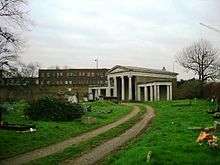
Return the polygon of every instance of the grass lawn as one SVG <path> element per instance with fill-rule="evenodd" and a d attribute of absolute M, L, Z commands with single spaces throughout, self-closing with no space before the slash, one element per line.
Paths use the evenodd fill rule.
<path fill-rule="evenodd" d="M 195 126 L 203 127 L 212 126 L 214 121 L 211 115 L 206 112 L 209 107 L 209 102 L 201 100 L 193 101 L 191 106 L 186 104 L 190 101 L 185 100 L 181 101 L 165 102 L 161 102 L 149 103 L 154 107 L 156 111 L 156 116 L 147 132 L 145 133 L 135 140 L 132 141 L 126 146 L 119 151 L 111 155 L 101 162 L 101 164 L 131 165 L 139 164 L 138 165 L 144 164 L 143 165 L 147 164 L 147 153 L 152 150 L 152 154 L 150 164 L 220 164 L 220 150 L 215 150 L 208 148 L 206 144 L 200 145 L 195 142 L 200 131 L 190 130 L 186 128 L 190 127 Z"/>
<path fill-rule="evenodd" d="M 91 116 L 96 117 L 97 121 L 95 124 L 83 124 L 80 120 L 76 120 L 71 122 L 56 122 L 34 121 L 28 120 L 24 118 L 23 113 L 23 108 L 25 107 L 23 102 L 11 104 L 7 105 L 10 109 L 10 113 L 4 115 L 4 121 L 11 123 L 32 123 L 36 124 L 37 132 L 29 133 L 19 133 L 12 131 L 0 130 L 0 160 L 9 157 L 14 156 L 18 154 L 33 150 L 34 149 L 64 140 L 90 130 L 101 126 L 115 121 L 130 112 L 131 107 L 123 105 L 106 102 L 96 102 L 88 103 L 92 105 L 92 112 L 88 112 L 85 116 Z"/>
<path fill-rule="evenodd" d="M 62 152 L 58 153 L 45 157 L 32 161 L 29 163 L 27 163 L 32 165 L 34 164 L 39 165 L 41 165 L 53 164 L 54 165 L 59 164 L 64 160 L 70 158 L 72 159 L 85 153 L 90 151 L 93 148 L 103 143 L 108 140 L 120 135 L 121 134 L 131 127 L 138 121 L 142 118 L 142 116 L 146 111 L 146 107 L 143 105 L 139 106 L 141 110 L 137 115 L 128 121 L 123 124 L 119 125 L 119 126 L 108 131 L 107 132 L 97 136 L 88 141 L 84 142 L 81 143 L 77 145 L 73 145 L 69 147 Z"/>

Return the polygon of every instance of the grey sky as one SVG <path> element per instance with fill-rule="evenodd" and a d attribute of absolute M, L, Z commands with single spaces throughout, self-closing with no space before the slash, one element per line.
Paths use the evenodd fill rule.
<path fill-rule="evenodd" d="M 85 68 L 95 67 L 94 59 L 98 56 L 100 63 L 100 67 L 110 68 L 117 64 L 139 66 L 153 68 L 161 68 L 164 66 L 172 72 L 173 68 L 174 57 L 178 50 L 201 38 L 206 38 L 216 47 L 220 48 L 220 34 L 199 25 L 200 22 L 207 24 L 220 29 L 220 0 L 120 0 L 46 0 L 42 1 L 36 0 L 31 0 L 29 5 L 31 9 L 31 17 L 35 24 L 31 32 L 28 33 L 26 37 L 28 41 L 27 46 L 22 57 L 24 61 L 28 62 L 33 61 L 38 61 L 44 68 L 57 65 L 62 66 L 66 65 L 72 68 L 80 67 Z M 175 71 L 180 73 L 179 78 L 190 78 L 193 76 L 185 72 L 182 68 L 175 64 Z"/>

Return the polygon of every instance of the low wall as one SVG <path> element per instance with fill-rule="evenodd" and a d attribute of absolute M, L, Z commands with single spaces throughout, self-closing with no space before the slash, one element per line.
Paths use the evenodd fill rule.
<path fill-rule="evenodd" d="M 57 96 L 58 93 L 63 93 L 78 94 L 79 98 L 81 99 L 88 94 L 88 87 L 87 85 L 83 85 L 65 86 L 39 86 L 35 85 L 37 86 L 28 86 L 30 87 L 24 86 L 8 86 L 0 87 L 0 101 L 17 100 L 24 99 L 29 101 L 38 99 L 39 97 L 46 96 Z M 71 88 L 71 91 L 68 90 Z"/>

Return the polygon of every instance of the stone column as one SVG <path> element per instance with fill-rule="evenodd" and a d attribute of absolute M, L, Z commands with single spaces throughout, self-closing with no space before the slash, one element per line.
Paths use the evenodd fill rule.
<path fill-rule="evenodd" d="M 114 77 L 114 97 L 117 97 L 117 79 L 118 78 Z"/>
<path fill-rule="evenodd" d="M 95 99 L 99 98 L 98 97 L 98 89 L 95 89 Z"/>
<path fill-rule="evenodd" d="M 170 100 L 172 100 L 172 85 L 170 85 Z"/>
<path fill-rule="evenodd" d="M 159 102 L 160 98 L 160 88 L 159 87 L 161 86 L 157 85 L 157 99 Z"/>
<path fill-rule="evenodd" d="M 129 76 L 129 93 L 128 91 L 129 95 L 129 100 L 132 100 L 132 76 Z"/>
<path fill-rule="evenodd" d="M 125 90 L 124 83 L 124 76 L 121 76 L 121 92 L 122 100 L 125 100 L 125 91 L 124 88 Z"/>
<path fill-rule="evenodd" d="M 90 87 L 88 90 L 88 93 L 92 93 L 92 89 Z"/>
<path fill-rule="evenodd" d="M 106 96 L 109 97 L 110 97 L 111 91 L 110 93 L 111 86 L 110 81 L 110 77 L 108 75 L 107 79 L 108 83 L 108 86 L 106 90 Z"/>
<path fill-rule="evenodd" d="M 170 100 L 170 87 L 171 86 L 167 85 L 167 100 Z"/>
<path fill-rule="evenodd" d="M 153 85 L 151 85 L 150 88 L 150 101 L 153 101 Z"/>
<path fill-rule="evenodd" d="M 158 100 L 157 99 L 157 88 L 155 83 L 154 85 L 154 101 Z"/>
<path fill-rule="evenodd" d="M 100 88 L 96 90 L 98 90 L 98 97 L 100 97 L 101 93 L 101 89 Z"/>
<path fill-rule="evenodd" d="M 144 86 L 144 93 L 145 101 L 148 101 L 148 93 L 147 86 Z"/>
<path fill-rule="evenodd" d="M 138 94 L 137 92 L 138 97 L 138 101 L 141 101 L 141 90 L 139 89 L 142 89 L 138 86 L 137 85 L 138 91 L 137 90 Z"/>

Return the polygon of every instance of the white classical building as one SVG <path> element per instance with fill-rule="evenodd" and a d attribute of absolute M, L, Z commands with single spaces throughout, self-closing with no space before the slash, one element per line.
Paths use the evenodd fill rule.
<path fill-rule="evenodd" d="M 137 67 L 116 65 L 116 66 L 109 70 L 107 74 L 107 82 L 105 86 L 90 86 L 89 89 L 90 96 L 95 97 L 101 97 L 99 96 L 108 97 L 113 97 L 117 98 L 122 101 L 126 100 L 147 101 L 168 100 L 172 100 L 173 96 L 173 88 L 175 88 L 177 76 L 179 74 L 172 72 L 166 71 L 166 69 L 164 68 L 160 70 Z"/>

